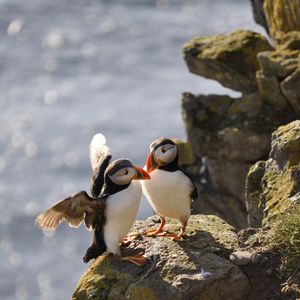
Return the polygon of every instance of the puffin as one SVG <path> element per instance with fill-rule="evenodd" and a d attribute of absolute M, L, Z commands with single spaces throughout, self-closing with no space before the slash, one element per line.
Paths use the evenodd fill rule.
<path fill-rule="evenodd" d="M 198 195 L 197 189 L 191 177 L 179 166 L 178 162 L 179 158 L 177 145 L 170 139 L 161 137 L 155 140 L 150 146 L 150 152 L 147 159 L 145 168 L 151 177 L 151 180 L 142 182 L 142 186 L 143 192 L 156 214 L 160 216 L 161 220 L 160 226 L 154 230 L 148 230 L 144 232 L 148 235 L 164 235 L 174 240 L 182 240 L 184 235 L 188 220 L 191 214 L 191 201 L 197 199 Z M 181 224 L 181 229 L 178 235 L 165 233 L 163 229 L 166 223 L 166 217 L 177 219 Z"/>
<path fill-rule="evenodd" d="M 140 202 L 142 191 L 140 180 L 146 180 L 150 179 L 149 173 L 140 167 L 135 165 L 128 159 L 117 159 L 110 163 L 111 155 L 105 137 L 99 133 L 94 136 L 90 145 L 90 157 L 93 173 L 91 180 L 91 196 L 85 191 L 81 191 L 62 200 L 57 203 L 44 212 L 38 215 L 36 219 L 36 223 L 42 230 L 54 230 L 65 220 L 70 227 L 78 227 L 84 222 L 87 229 L 94 231 L 93 241 L 91 245 L 87 250 L 83 260 L 86 263 L 105 253 L 107 254 L 111 253 L 116 256 L 122 261 L 129 261 L 140 266 L 146 262 L 146 258 L 140 253 L 134 256 L 121 257 L 120 244 L 131 228 L 136 218 Z"/>

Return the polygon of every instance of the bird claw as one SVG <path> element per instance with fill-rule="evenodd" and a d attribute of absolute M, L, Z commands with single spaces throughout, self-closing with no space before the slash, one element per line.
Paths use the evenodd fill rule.
<path fill-rule="evenodd" d="M 183 240 L 183 236 L 181 235 L 172 234 L 168 234 L 167 237 L 174 241 L 182 241 Z"/>
<path fill-rule="evenodd" d="M 182 241 L 183 239 L 183 234 L 179 233 L 181 234 L 168 233 L 164 231 L 159 231 L 156 229 L 152 229 L 154 230 L 147 230 L 142 233 L 148 236 L 163 236 L 167 237 L 172 240 L 175 241 Z"/>
<path fill-rule="evenodd" d="M 161 230 L 155 229 L 149 229 L 151 230 L 147 230 L 143 232 L 143 234 L 149 236 L 153 236 L 157 235 L 158 236 L 162 236 L 166 234 L 167 233 Z"/>

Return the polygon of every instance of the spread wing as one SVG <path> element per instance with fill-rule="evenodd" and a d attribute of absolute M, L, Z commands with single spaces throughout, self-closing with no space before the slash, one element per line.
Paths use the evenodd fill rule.
<path fill-rule="evenodd" d="M 107 167 L 108 166 L 112 156 L 111 156 L 109 147 L 107 145 L 106 139 L 103 134 L 97 133 L 93 138 L 90 145 L 90 159 L 93 171 L 93 174 L 90 181 L 90 186 L 91 192 L 93 197 L 97 197 L 100 195 L 102 188 L 104 184 L 104 174 Z"/>
<path fill-rule="evenodd" d="M 97 219 L 101 219 L 104 215 L 105 205 L 105 198 L 91 198 L 85 191 L 81 191 L 76 194 L 66 198 L 53 206 L 47 210 L 43 213 L 37 216 L 36 221 L 37 225 L 41 228 L 45 230 L 53 230 L 58 227 L 64 219 L 71 227 L 79 227 L 82 222 L 85 221 L 85 224 L 88 229 L 96 225 Z"/>

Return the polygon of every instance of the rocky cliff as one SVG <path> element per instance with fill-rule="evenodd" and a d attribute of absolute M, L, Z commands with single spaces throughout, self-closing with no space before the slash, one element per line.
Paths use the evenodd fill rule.
<path fill-rule="evenodd" d="M 261 34 L 244 30 L 239 30 L 229 34 L 200 37 L 194 38 L 183 46 L 184 58 L 190 71 L 201 76 L 219 81 L 224 86 L 242 93 L 240 98 L 216 95 L 195 95 L 185 92 L 182 98 L 182 110 L 188 138 L 195 156 L 196 165 L 200 171 L 198 183 L 200 201 L 194 203 L 195 212 L 210 213 L 216 214 L 238 228 L 247 227 L 247 215 L 244 192 L 245 182 L 250 166 L 259 160 L 267 158 L 271 145 L 271 134 L 278 126 L 286 124 L 300 117 L 300 34 L 299 29 L 300 13 L 292 16 L 288 23 L 284 21 L 290 12 L 299 11 L 299 1 L 258 1 L 252 1 L 256 18 L 270 33 L 273 38 L 272 46 Z"/>
<path fill-rule="evenodd" d="M 255 20 L 258 24 L 262 25 L 271 36 L 271 37 L 275 39 L 280 36 L 292 31 L 300 31 L 300 2 L 297 0 L 291 0 L 287 1 L 279 0 L 251 0 Z"/>
<path fill-rule="evenodd" d="M 270 225 L 287 210 L 290 206 L 300 202 L 300 121 L 295 121 L 287 125 L 279 127 L 272 135 L 271 150 L 268 160 L 264 161 L 259 161 L 250 168 L 246 183 L 246 202 L 248 210 L 250 226 L 255 227 Z"/>
<path fill-rule="evenodd" d="M 174 242 L 165 237 L 148 237 L 142 235 L 122 250 L 124 256 L 144 252 L 148 262 L 142 267 L 119 261 L 113 256 L 101 256 L 92 263 L 80 280 L 73 294 L 73 300 L 94 299 L 186 299 L 216 300 L 237 299 L 253 300 L 300 299 L 300 166 L 300 121 L 296 121 L 300 116 L 300 17 L 298 0 L 252 0 L 255 18 L 271 35 L 272 45 L 261 34 L 239 30 L 230 34 L 194 38 L 183 46 L 185 60 L 190 71 L 201 76 L 219 81 L 223 85 L 242 93 L 239 98 L 232 98 L 226 95 L 194 95 L 188 92 L 183 93 L 182 102 L 183 117 L 188 137 L 188 143 L 177 141 L 181 158 L 180 162 L 196 179 L 200 198 L 194 202 L 194 211 L 203 213 L 191 217 L 187 227 L 187 235 L 182 242 Z M 153 217 L 145 221 L 136 221 L 133 230 L 142 232 L 146 228 L 157 226 L 158 218 Z M 178 230 L 178 223 L 168 220 L 167 230 L 173 232 Z"/>
<path fill-rule="evenodd" d="M 261 228 L 247 228 L 236 233 L 235 229 L 217 216 L 207 215 L 191 215 L 187 228 L 187 234 L 183 241 L 175 242 L 165 237 L 151 237 L 141 235 L 127 247 L 122 249 L 123 256 L 144 252 L 148 262 L 142 267 L 137 267 L 131 263 L 118 261 L 114 256 L 101 256 L 93 262 L 80 280 L 73 294 L 73 300 L 94 299 L 195 299 L 210 300 L 243 299 L 247 300 L 260 299 L 282 299 L 293 300 L 300 296 L 300 259 L 300 216 L 300 121 L 295 121 L 279 128 L 272 134 L 271 149 L 267 160 L 258 162 L 252 166 L 247 178 L 246 193 L 246 201 L 251 225 L 257 227 L 265 225 Z M 155 216 L 145 221 L 137 221 L 132 230 L 140 232 L 158 226 L 159 218 Z M 165 230 L 176 233 L 180 227 L 176 221 L 169 220 Z"/>
<path fill-rule="evenodd" d="M 73 294 L 73 300 L 122 299 L 152 300 L 157 299 L 193 299 L 210 300 L 261 299 L 257 296 L 275 297 L 280 289 L 280 282 L 275 271 L 278 266 L 278 260 L 275 255 L 252 247 L 251 253 L 248 249 L 247 242 L 254 232 L 245 232 L 239 235 L 235 234 L 235 229 L 216 216 L 193 215 L 190 220 L 187 229 L 187 235 L 183 241 L 175 242 L 165 237 L 149 237 L 141 236 L 139 240 L 132 242 L 128 248 L 122 250 L 124 255 L 136 253 L 144 251 L 148 261 L 142 268 L 127 262 L 121 262 L 112 256 L 102 256 L 93 262 L 81 279 Z M 140 221 L 135 224 L 134 230 L 142 231 L 146 228 L 157 226 L 158 218 L 154 216 L 146 221 Z M 167 225 L 167 230 L 173 232 L 178 230 L 178 224 L 172 222 Z M 250 289 L 251 284 L 256 282 L 257 286 L 255 291 Z"/>

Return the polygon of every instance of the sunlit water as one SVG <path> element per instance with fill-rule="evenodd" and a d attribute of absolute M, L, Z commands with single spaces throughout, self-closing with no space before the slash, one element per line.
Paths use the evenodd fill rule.
<path fill-rule="evenodd" d="M 53 236 L 46 236 L 34 226 L 34 219 L 37 213 L 71 193 L 81 190 L 88 190 L 91 171 L 88 155 L 88 145 L 95 132 L 103 132 L 109 141 L 114 158 L 128 157 L 138 164 L 144 165 L 149 143 L 158 136 L 185 138 L 180 109 L 181 92 L 187 90 L 196 93 L 234 93 L 224 89 L 217 83 L 189 74 L 182 58 L 181 45 L 193 36 L 217 33 L 225 33 L 238 28 L 258 29 L 253 22 L 248 1 L 225 1 L 221 0 L 197 1 L 165 1 L 137 0 L 133 1 L 41 0 L 0 0 L 0 60 L 1 64 L 0 125 L 0 256 L 0 299 L 69 299 L 78 280 L 86 268 L 81 259 L 91 239 L 91 234 L 83 229 L 75 230 L 62 225 Z M 138 218 L 144 218 L 152 213 L 144 198 Z"/>

